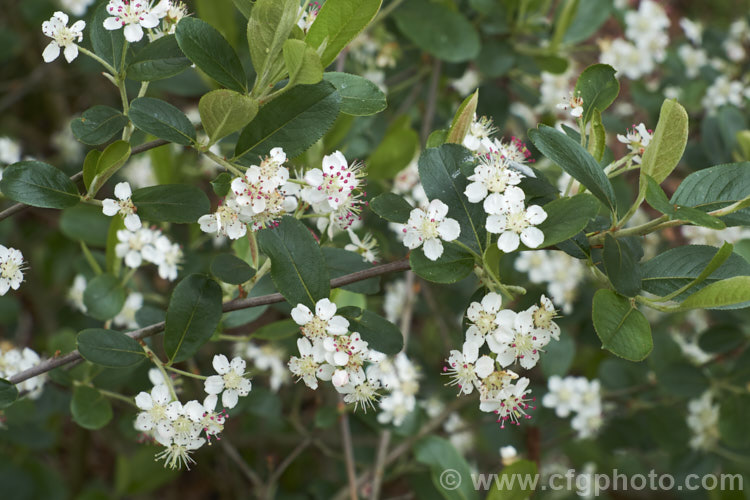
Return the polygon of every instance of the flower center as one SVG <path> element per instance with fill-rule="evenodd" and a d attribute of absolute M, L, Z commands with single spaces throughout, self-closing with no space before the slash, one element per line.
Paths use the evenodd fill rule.
<path fill-rule="evenodd" d="M 508 229 L 518 234 L 519 234 L 530 225 L 526 219 L 526 215 L 524 211 L 519 211 L 517 212 L 512 212 L 507 215 L 506 221 Z"/>
<path fill-rule="evenodd" d="M 223 375 L 224 383 L 226 389 L 239 389 L 241 385 L 242 381 L 244 377 L 240 374 L 234 371 L 235 370 L 230 370 L 229 372 Z"/>
<path fill-rule="evenodd" d="M 497 326 L 495 322 L 496 316 L 493 314 L 486 311 L 482 311 L 478 313 L 478 318 L 475 324 L 482 334 L 485 335 L 490 332 L 495 330 Z"/>
<path fill-rule="evenodd" d="M 313 340 L 325 338 L 327 335 L 327 321 L 326 321 L 316 316 L 310 321 L 301 328 L 303 334 Z"/>
<path fill-rule="evenodd" d="M 429 219 L 425 217 L 422 222 L 420 229 L 420 233 L 422 234 L 422 238 L 425 240 L 436 238 L 439 236 L 438 229 L 437 231 L 438 224 L 435 219 Z"/>
<path fill-rule="evenodd" d="M 544 307 L 540 307 L 532 315 L 534 324 L 537 328 L 541 328 L 545 329 L 550 326 L 555 315 L 555 310 L 549 310 Z"/>

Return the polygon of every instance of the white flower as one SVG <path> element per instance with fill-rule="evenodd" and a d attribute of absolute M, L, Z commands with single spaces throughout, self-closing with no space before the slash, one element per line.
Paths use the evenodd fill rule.
<path fill-rule="evenodd" d="M 287 368 L 286 357 L 286 350 L 282 347 L 273 343 L 267 343 L 260 345 L 250 342 L 245 343 L 238 343 L 235 347 L 235 353 L 243 356 L 252 361 L 256 369 L 263 372 L 270 371 L 270 386 L 272 391 L 276 392 L 284 384 L 290 382 L 290 374 Z"/>
<path fill-rule="evenodd" d="M 137 210 L 131 199 L 132 191 L 128 182 L 120 182 L 115 186 L 114 193 L 117 200 L 107 198 L 102 201 L 102 210 L 105 215 L 110 216 L 120 213 L 124 218 L 125 227 L 131 231 L 136 231 L 142 227 L 141 221 L 139 217 L 135 212 Z"/>
<path fill-rule="evenodd" d="M 638 79 L 652 72 L 655 67 L 654 59 L 648 49 L 638 47 L 634 44 L 629 42 L 624 39 L 619 38 L 611 41 L 599 41 L 601 51 L 600 58 L 601 63 L 610 65 L 629 79 Z"/>
<path fill-rule="evenodd" d="M 603 424 L 603 419 L 601 414 L 587 413 L 579 413 L 571 419 L 571 426 L 574 430 L 579 431 L 577 435 L 578 439 L 586 439 L 594 436 L 601 428 Z"/>
<path fill-rule="evenodd" d="M 328 299 L 321 299 L 316 303 L 314 315 L 308 307 L 303 304 L 299 304 L 290 312 L 293 319 L 301 328 L 302 333 L 313 341 L 321 340 L 329 335 L 345 335 L 348 331 L 349 321 L 343 317 L 335 315 L 337 309 L 336 305 Z"/>
<path fill-rule="evenodd" d="M 135 398 L 135 402 L 138 408 L 142 410 L 136 417 L 135 428 L 140 431 L 145 432 L 155 430 L 161 423 L 164 427 L 168 424 L 167 407 L 171 400 L 171 395 L 167 385 L 160 384 L 153 387 L 150 394 L 146 392 L 140 392 Z"/>
<path fill-rule="evenodd" d="M 171 281 L 177 279 L 178 268 L 183 256 L 182 250 L 179 244 L 173 243 L 165 235 L 159 235 L 155 240 L 152 245 L 145 247 L 142 253 L 144 259 L 157 265 L 159 276 L 163 279 L 167 279 Z"/>
<path fill-rule="evenodd" d="M 214 355 L 213 362 L 213 366 L 218 375 L 213 375 L 207 378 L 204 383 L 204 389 L 209 394 L 222 394 L 222 405 L 227 408 L 233 408 L 237 405 L 239 396 L 247 396 L 251 390 L 252 386 L 251 381 L 244 377 L 246 363 L 242 358 L 238 357 L 232 358 L 231 364 L 225 355 Z"/>
<path fill-rule="evenodd" d="M 68 11 L 72 14 L 79 17 L 84 15 L 89 6 L 95 2 L 95 0 L 59 0 L 63 8 Z"/>
<path fill-rule="evenodd" d="M 679 22 L 680 26 L 685 34 L 689 41 L 696 45 L 700 45 L 702 41 L 703 25 L 698 21 L 693 21 L 687 18 L 682 18 Z"/>
<path fill-rule="evenodd" d="M 500 234 L 497 244 L 499 249 L 506 253 L 512 252 L 518 248 L 520 242 L 531 248 L 538 248 L 544 241 L 544 234 L 535 226 L 543 222 L 547 217 L 546 212 L 539 205 L 524 206 L 525 195 L 522 189 L 515 186 L 509 186 L 503 194 L 494 193 L 486 198 L 484 202 L 484 209 L 489 215 L 486 222 L 487 231 L 494 234 Z"/>
<path fill-rule="evenodd" d="M 387 424 L 391 423 L 397 427 L 402 425 L 406 417 L 413 411 L 416 406 L 416 398 L 405 394 L 402 392 L 398 391 L 390 394 L 379 401 L 379 407 L 381 411 L 378 415 L 377 419 L 380 424 Z"/>
<path fill-rule="evenodd" d="M 496 130 L 491 119 L 486 117 L 477 118 L 476 113 L 474 116 L 468 132 L 463 141 L 463 146 L 472 151 L 479 154 L 483 154 L 488 152 L 483 145 L 486 139 L 489 139 L 496 131 Z"/>
<path fill-rule="evenodd" d="M 228 199 L 224 205 L 219 206 L 215 213 L 201 216 L 198 220 L 201 230 L 207 233 L 215 233 L 226 236 L 233 240 L 243 237 L 247 232 L 247 225 L 239 219 L 239 207 L 234 199 Z"/>
<path fill-rule="evenodd" d="M 42 25 L 42 30 L 45 35 L 53 39 L 44 50 L 42 55 L 45 62 L 49 63 L 58 57 L 62 48 L 66 60 L 70 63 L 77 57 L 79 51 L 76 42 L 81 42 L 83 38 L 82 32 L 85 27 L 85 22 L 81 20 L 77 21 L 72 26 L 67 27 L 69 17 L 63 12 L 57 11 L 49 21 L 45 21 Z"/>
<path fill-rule="evenodd" d="M 529 309 L 516 314 L 511 311 L 505 310 L 499 315 L 500 329 L 492 335 L 487 337 L 487 341 L 491 350 L 497 354 L 497 360 L 504 368 L 518 360 L 523 368 L 530 369 L 534 367 L 539 360 L 540 352 L 550 341 L 550 334 L 546 331 L 535 327 L 532 313 Z"/>
<path fill-rule="evenodd" d="M 443 253 L 443 246 L 441 241 L 452 241 L 459 237 L 460 231 L 459 223 L 455 219 L 447 218 L 448 206 L 440 200 L 436 199 L 431 201 L 426 211 L 418 208 L 412 210 L 406 226 L 403 230 L 405 234 L 404 245 L 413 250 L 424 244 L 423 250 L 426 257 L 431 260 L 436 261 Z"/>
<path fill-rule="evenodd" d="M 86 289 L 87 281 L 85 277 L 79 274 L 75 276 L 73 283 L 68 291 L 67 298 L 70 304 L 76 309 L 86 314 L 87 309 L 83 301 L 83 295 Z"/>
<path fill-rule="evenodd" d="M 730 104 L 737 107 L 743 107 L 744 105 L 746 87 L 743 83 L 737 80 L 731 81 L 727 75 L 720 75 L 707 90 L 702 102 L 702 105 L 711 113 L 723 105 Z"/>
<path fill-rule="evenodd" d="M 125 265 L 131 268 L 137 268 L 142 264 L 146 255 L 150 255 L 153 250 L 147 247 L 152 246 L 155 238 L 155 232 L 146 228 L 141 228 L 136 231 L 122 230 L 117 231 L 118 242 L 115 247 L 115 254 L 120 258 L 124 258 Z"/>
<path fill-rule="evenodd" d="M 473 323 L 468 329 L 466 333 L 466 342 L 474 344 L 477 349 L 483 346 L 487 335 L 494 333 L 499 328 L 498 319 L 498 313 L 501 309 L 502 297 L 496 293 L 492 292 L 483 297 L 481 302 L 472 302 L 467 309 L 467 318 Z"/>
<path fill-rule="evenodd" d="M 130 293 L 125 301 L 121 310 L 113 319 L 113 325 L 120 327 L 124 327 L 130 329 L 138 328 L 138 324 L 136 320 L 136 315 L 143 305 L 143 296 L 139 293 L 133 292 Z"/>
<path fill-rule="evenodd" d="M 41 360 L 38 354 L 31 349 L 26 347 L 21 350 L 17 348 L 11 348 L 3 353 L 5 346 L 0 346 L 0 378 L 8 379 L 19 373 L 29 369 L 39 364 Z M 15 385 L 19 391 L 28 392 L 30 397 L 34 399 L 38 398 L 42 393 L 43 386 L 46 380 L 46 375 L 42 374 L 31 378 Z"/>
<path fill-rule="evenodd" d="M 111 17 L 106 18 L 103 24 L 105 29 L 110 30 L 116 30 L 124 27 L 124 35 L 126 40 L 132 43 L 140 41 L 143 36 L 143 28 L 150 29 L 158 26 L 160 18 L 166 16 L 166 10 L 169 5 L 169 0 L 163 0 L 156 7 L 152 7 L 150 0 L 110 0 L 106 8 Z"/>
<path fill-rule="evenodd" d="M 368 343 L 360 338 L 359 333 L 355 332 L 350 335 L 327 336 L 323 341 L 323 347 L 325 350 L 326 361 L 332 365 L 339 367 L 346 367 L 348 364 L 351 372 L 358 372 L 361 368 L 365 357 L 369 354 Z M 340 375 L 338 380 L 343 381 L 343 375 Z"/>
<path fill-rule="evenodd" d="M 580 118 L 583 114 L 583 106 L 584 102 L 582 97 L 580 96 L 580 92 L 577 94 L 570 92 L 569 96 L 563 98 L 561 102 L 557 104 L 557 108 L 564 110 L 569 110 L 571 116 L 575 118 Z"/>
<path fill-rule="evenodd" d="M 365 380 L 358 379 L 356 381 L 341 385 L 333 384 L 339 393 L 344 394 L 343 398 L 345 403 L 349 404 L 353 403 L 355 406 L 355 412 L 360 406 L 366 412 L 368 408 L 374 408 L 374 402 L 378 399 L 379 395 L 378 390 L 381 387 L 378 381 L 368 376 Z"/>
<path fill-rule="evenodd" d="M 497 415 L 502 429 L 506 423 L 513 425 L 520 425 L 520 418 L 530 419 L 532 417 L 525 412 L 530 409 L 536 409 L 527 403 L 532 400 L 526 396 L 531 391 L 528 389 L 529 379 L 524 377 L 518 380 L 516 384 L 510 384 L 499 393 L 496 398 L 482 402 L 482 411 L 492 412 Z"/>
<path fill-rule="evenodd" d="M 626 144 L 633 155 L 633 163 L 641 163 L 643 155 L 653 136 L 651 130 L 646 129 L 645 124 L 641 123 L 637 125 L 633 125 L 632 129 L 628 130 L 626 135 L 617 134 L 617 138 L 619 142 Z"/>
<path fill-rule="evenodd" d="M 311 27 L 315 20 L 318 14 L 320 9 L 320 5 L 316 2 L 312 2 L 305 10 L 300 5 L 298 16 L 297 26 L 305 33 L 307 33 Z"/>
<path fill-rule="evenodd" d="M 347 230 L 351 243 L 345 245 L 344 249 L 353 252 L 360 254 L 366 262 L 375 263 L 377 256 L 377 242 L 373 237 L 371 233 L 367 233 L 361 240 L 351 229 Z"/>
<path fill-rule="evenodd" d="M 453 378 L 447 385 L 457 385 L 459 389 L 459 393 L 468 394 L 472 393 L 474 388 L 481 388 L 480 379 L 490 375 L 494 370 L 495 363 L 493 359 L 486 355 L 479 357 L 477 348 L 469 343 L 465 343 L 463 347 L 463 351 L 452 350 L 446 366 L 443 368 L 444 374 Z"/>
<path fill-rule="evenodd" d="M 458 79 L 452 81 L 450 85 L 462 96 L 466 96 L 474 91 L 478 86 L 480 82 L 480 76 L 478 72 L 472 68 L 467 68 L 463 75 Z"/>
<path fill-rule="evenodd" d="M 690 78 L 698 77 L 700 69 L 708 63 L 708 57 L 704 49 L 696 48 L 686 44 L 678 47 L 678 54 L 686 69 L 686 75 Z"/>
<path fill-rule="evenodd" d="M 323 203 L 327 204 L 331 211 L 335 211 L 341 206 L 346 204 L 353 194 L 354 190 L 359 188 L 363 174 L 361 164 L 356 163 L 349 165 L 345 157 L 339 150 L 330 155 L 324 156 L 322 164 L 322 169 L 314 168 L 305 173 L 304 180 L 310 186 L 303 191 L 303 197 L 308 203 L 315 204 Z"/>
<path fill-rule="evenodd" d="M 334 370 L 333 366 L 325 364 L 325 350 L 320 342 L 312 343 L 306 338 L 299 338 L 297 341 L 300 357 L 291 357 L 289 361 L 289 370 L 300 379 L 309 387 L 314 390 L 318 387 L 317 379 L 331 380 Z"/>
<path fill-rule="evenodd" d="M 511 169 L 507 159 L 498 151 L 494 151 L 480 156 L 480 164 L 474 168 L 474 173 L 467 178 L 470 182 L 465 189 L 464 194 L 471 203 L 477 203 L 484 200 L 489 193 L 503 193 L 508 186 L 513 186 L 520 183 L 523 176 L 515 170 Z"/>
<path fill-rule="evenodd" d="M 501 457 L 501 461 L 504 466 L 508 466 L 517 461 L 518 454 L 516 448 L 511 445 L 507 445 L 509 446 L 504 446 L 499 449 L 499 453 Z"/>
<path fill-rule="evenodd" d="M 688 404 L 688 410 L 687 423 L 693 435 L 690 441 L 690 446 L 695 449 L 702 450 L 708 450 L 714 447 L 719 438 L 719 405 L 713 403 L 713 395 L 709 390 L 702 394 L 700 398 L 690 400 Z"/>
<path fill-rule="evenodd" d="M 173 469 L 178 469 L 184 466 L 189 470 L 189 464 L 195 463 L 195 460 L 190 456 L 191 452 L 199 448 L 205 444 L 205 439 L 196 436 L 185 436 L 170 438 L 160 438 L 157 433 L 156 440 L 166 448 L 163 451 L 155 455 L 156 460 L 165 459 L 164 466 Z"/>
<path fill-rule="evenodd" d="M 401 315 L 405 304 L 408 291 L 405 280 L 399 280 L 385 284 L 385 292 L 383 306 L 388 321 L 395 323 Z"/>
<path fill-rule="evenodd" d="M 0 137 L 0 164 L 4 164 L 9 165 L 21 161 L 21 147 L 17 142 L 7 137 Z"/>
<path fill-rule="evenodd" d="M 581 395 L 576 389 L 574 385 L 574 379 L 571 377 L 562 378 L 556 375 L 552 375 L 548 380 L 548 388 L 549 392 L 542 397 L 542 406 L 554 409 L 557 416 L 563 418 L 569 416 L 571 412 L 576 412 L 580 408 L 581 402 Z"/>
<path fill-rule="evenodd" d="M 17 290 L 23 281 L 23 254 L 18 250 L 0 245 L 0 296 L 5 295 L 9 289 Z"/>

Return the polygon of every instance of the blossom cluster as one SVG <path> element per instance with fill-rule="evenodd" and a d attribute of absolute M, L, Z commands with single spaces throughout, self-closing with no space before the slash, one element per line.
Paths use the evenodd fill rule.
<path fill-rule="evenodd" d="M 542 295 L 540 303 L 518 313 L 508 309 L 502 309 L 502 300 L 499 294 L 492 292 L 484 296 L 480 302 L 472 302 L 466 311 L 469 325 L 465 333 L 465 341 L 461 350 L 452 350 L 443 373 L 451 378 L 449 384 L 458 386 L 460 394 L 470 394 L 476 389 L 480 396 L 480 407 L 482 411 L 495 413 L 502 427 L 507 423 L 518 425 L 521 418 L 531 418 L 526 411 L 530 409 L 529 380 L 506 367 L 518 365 L 527 371 L 536 365 L 544 348 L 552 339 L 559 340 L 560 328 L 553 320 L 556 312 L 552 303 Z M 486 345 L 491 353 L 480 355 L 480 351 Z"/>
<path fill-rule="evenodd" d="M 191 453 L 201 447 L 213 438 L 220 439 L 219 434 L 223 431 L 228 409 L 234 408 L 240 396 L 247 396 L 251 389 L 251 383 L 245 376 L 245 361 L 238 357 L 230 361 L 223 355 L 215 355 L 213 361 L 213 366 L 217 373 L 207 378 L 203 386 L 208 396 L 202 401 L 192 400 L 184 404 L 177 399 L 172 380 L 158 372 L 149 374 L 154 385 L 150 392 L 140 392 L 135 398 L 136 405 L 141 411 L 137 414 L 134 427 L 165 448 L 155 456 L 165 461 L 165 467 L 175 468 L 188 467 L 196 461 L 191 457 Z M 223 410 L 216 411 L 220 394 Z"/>
<path fill-rule="evenodd" d="M 177 277 L 179 266 L 183 257 L 183 252 L 179 244 L 173 242 L 157 228 L 141 228 L 136 230 L 122 229 L 117 231 L 118 242 L 115 246 L 115 253 L 118 258 L 123 258 L 126 266 L 133 269 L 140 267 L 145 262 L 155 264 L 158 268 L 159 277 L 173 282 Z"/>
<path fill-rule="evenodd" d="M 600 384 L 598 380 L 589 380 L 584 377 L 560 377 L 555 375 L 548 378 L 548 392 L 542 399 L 542 406 L 555 410 L 556 415 L 561 418 L 565 418 L 572 414 L 574 415 L 571 421 L 572 428 L 577 431 L 579 439 L 584 439 L 595 435 L 603 424 L 602 411 L 602 403 L 600 391 Z"/>
<path fill-rule="evenodd" d="M 19 373 L 38 365 L 41 361 L 40 356 L 33 350 L 27 347 L 20 349 L 4 342 L 0 342 L 0 379 L 8 379 Z M 42 374 L 28 379 L 15 385 L 19 391 L 28 392 L 28 396 L 35 399 L 41 395 L 46 378 L 46 375 Z"/>
<path fill-rule="evenodd" d="M 520 252 L 514 263 L 514 268 L 520 272 L 527 273 L 530 281 L 535 284 L 546 284 L 548 293 L 553 303 L 561 307 L 564 314 L 572 314 L 574 302 L 578 295 L 579 284 L 585 279 L 587 272 L 586 266 L 581 261 L 570 256 L 561 251 L 545 250 Z"/>
<path fill-rule="evenodd" d="M 417 366 L 409 359 L 405 353 L 401 352 L 394 357 L 388 357 L 379 362 L 373 370 L 382 387 L 390 392 L 379 400 L 379 407 L 381 411 L 376 418 L 382 424 L 392 424 L 397 427 L 403 424 L 405 418 L 416 409 L 416 396 L 420 386 L 419 383 L 420 373 Z"/>
<path fill-rule="evenodd" d="M 690 400 L 687 407 L 688 411 L 687 424 L 692 434 L 689 445 L 693 448 L 699 450 L 709 450 L 715 446 L 719 439 L 719 405 L 714 402 L 714 394 L 709 390 L 706 391 L 698 398 Z"/>

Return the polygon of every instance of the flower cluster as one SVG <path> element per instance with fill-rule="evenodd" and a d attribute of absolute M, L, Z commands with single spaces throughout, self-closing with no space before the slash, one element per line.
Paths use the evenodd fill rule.
<path fill-rule="evenodd" d="M 540 305 L 535 305 L 519 313 L 501 308 L 502 302 L 500 295 L 493 292 L 488 294 L 479 302 L 472 302 L 467 311 L 467 317 L 470 325 L 466 332 L 462 351 L 452 350 L 443 373 L 452 378 L 448 385 L 458 385 L 461 394 L 470 394 L 476 389 L 480 396 L 480 407 L 482 411 L 495 413 L 503 428 L 505 423 L 518 424 L 521 418 L 532 418 L 526 412 L 530 407 L 529 380 L 506 368 L 516 364 L 527 370 L 533 368 L 539 360 L 540 354 L 552 338 L 559 339 L 560 329 L 553 319 L 556 313 L 552 303 L 542 295 Z M 485 343 L 491 354 L 478 355 Z"/>
<path fill-rule="evenodd" d="M 18 250 L 0 245 L 0 296 L 5 295 L 9 289 L 17 290 L 23 281 L 24 262 L 22 253 Z"/>
<path fill-rule="evenodd" d="M 589 380 L 584 377 L 568 377 L 562 378 L 556 375 L 549 378 L 548 383 L 548 392 L 542 399 L 542 406 L 554 409 L 557 416 L 561 418 L 565 418 L 572 414 L 571 426 L 578 432 L 578 438 L 584 439 L 595 435 L 601 427 L 603 422 L 602 415 L 602 404 L 600 390 L 600 384 L 598 380 Z"/>
<path fill-rule="evenodd" d="M 392 424 L 397 427 L 401 425 L 406 417 L 416 408 L 416 395 L 419 389 L 419 382 L 420 374 L 417 366 L 402 352 L 394 357 L 384 359 L 373 368 L 373 376 L 377 378 L 382 387 L 391 392 L 387 395 L 382 397 L 379 402 L 380 413 L 376 417 L 381 424 Z"/>
<path fill-rule="evenodd" d="M 374 407 L 374 402 L 379 396 L 378 391 L 381 387 L 376 364 L 384 360 L 386 355 L 369 348 L 368 343 L 362 339 L 359 333 L 349 331 L 349 320 L 336 314 L 338 307 L 328 299 L 320 299 L 315 306 L 315 314 L 305 304 L 298 304 L 291 312 L 292 318 L 300 327 L 303 337 L 296 340 L 300 355 L 291 357 L 289 361 L 289 370 L 313 390 L 318 388 L 318 379 L 331 382 L 338 392 L 344 395 L 345 403 L 355 403 L 355 408 L 361 406 L 366 411 L 368 407 Z M 366 369 L 365 363 L 373 364 Z"/>
<path fill-rule="evenodd" d="M 710 390 L 703 393 L 699 398 L 688 401 L 688 409 L 687 424 L 692 433 L 690 444 L 691 447 L 698 450 L 709 450 L 715 446 L 719 439 L 719 405 L 714 403 L 712 393 Z"/>
<path fill-rule="evenodd" d="M 144 33 L 143 29 L 152 29 L 159 26 L 160 20 L 165 17 L 171 6 L 170 0 L 161 0 L 155 7 L 151 0 L 109 0 L 106 9 L 110 16 L 104 20 L 103 27 L 108 30 L 114 30 L 123 29 L 124 36 L 127 41 L 133 43 L 140 41 L 143 37 Z"/>
<path fill-rule="evenodd" d="M 21 372 L 31 368 L 39 364 L 41 360 L 38 354 L 30 348 L 26 347 L 22 349 L 17 348 L 4 342 L 0 342 L 0 379 L 8 379 Z M 28 392 L 29 397 L 36 399 L 41 395 L 46 378 L 46 375 L 39 375 L 16 384 L 16 388 L 20 391 Z"/>
<path fill-rule="evenodd" d="M 179 244 L 171 242 L 169 238 L 157 228 L 142 228 L 135 230 L 124 229 L 116 231 L 118 242 L 115 247 L 115 253 L 118 258 L 123 258 L 126 266 L 134 269 L 139 267 L 145 262 L 157 265 L 159 276 L 163 279 L 174 281 L 177 277 L 178 269 L 184 255 Z"/>
<path fill-rule="evenodd" d="M 149 32 L 149 39 L 152 41 L 162 37 L 176 32 L 177 25 L 181 19 L 189 15 L 187 7 L 184 3 L 178 2 L 170 1 L 168 6 L 164 7 L 165 14 L 161 19 L 161 25 L 155 28 Z"/>
<path fill-rule="evenodd" d="M 404 236 L 403 242 L 406 247 L 412 250 L 423 246 L 424 255 L 429 259 L 435 261 L 444 253 L 442 241 L 450 242 L 458 238 L 460 231 L 460 224 L 454 219 L 446 217 L 449 207 L 438 198 L 430 202 L 426 210 L 419 208 L 414 208 L 411 212 L 407 223 L 403 230 Z"/>
<path fill-rule="evenodd" d="M 520 252 L 514 263 L 514 267 L 518 272 L 528 273 L 528 277 L 531 282 L 537 284 L 546 283 L 548 292 L 553 303 L 560 306 L 564 314 L 572 314 L 574 302 L 578 295 L 579 285 L 585 278 L 587 274 L 586 266 L 580 261 L 560 251 L 538 250 L 540 251 L 528 251 Z"/>

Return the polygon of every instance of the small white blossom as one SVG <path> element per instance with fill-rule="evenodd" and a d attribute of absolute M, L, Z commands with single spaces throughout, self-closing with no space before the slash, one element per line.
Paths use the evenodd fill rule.
<path fill-rule="evenodd" d="M 561 103 L 557 104 L 557 108 L 568 111 L 569 110 L 570 115 L 575 118 L 580 118 L 583 114 L 583 108 L 584 102 L 582 98 L 579 93 L 575 94 L 571 92 L 568 97 L 563 98 Z"/>
<path fill-rule="evenodd" d="M 75 276 L 71 287 L 68 291 L 67 298 L 70 305 L 81 312 L 86 313 L 87 309 L 83 301 L 83 296 L 88 282 L 84 276 L 79 274 Z"/>
<path fill-rule="evenodd" d="M 49 21 L 45 21 L 42 25 L 42 32 L 48 37 L 53 38 L 44 50 L 42 55 L 45 62 L 49 63 L 55 60 L 59 55 L 62 48 L 65 59 L 70 63 L 78 56 L 79 50 L 75 42 L 81 42 L 83 38 L 82 32 L 85 27 L 85 22 L 81 20 L 77 21 L 69 27 L 67 25 L 69 18 L 67 14 L 57 11 Z"/>
<path fill-rule="evenodd" d="M 19 373 L 29 369 L 39 364 L 41 360 L 40 356 L 34 351 L 27 347 L 22 349 L 16 348 L 11 348 L 6 350 L 5 346 L 0 345 L 0 378 L 8 379 Z M 15 385 L 17 389 L 29 393 L 29 397 L 36 400 L 42 393 L 43 387 L 46 380 L 46 375 L 42 374 L 28 379 Z"/>
<path fill-rule="evenodd" d="M 291 357 L 288 365 L 291 372 L 300 379 L 310 388 L 314 390 L 318 387 L 318 378 L 325 380 L 330 380 L 333 374 L 334 367 L 325 363 L 325 351 L 320 340 L 313 345 L 308 338 L 298 338 L 297 343 L 300 357 Z"/>
<path fill-rule="evenodd" d="M 143 37 L 143 28 L 149 29 L 156 28 L 159 24 L 160 18 L 166 16 L 166 10 L 169 6 L 169 0 L 162 0 L 156 7 L 152 6 L 151 0 L 110 0 L 106 8 L 111 17 L 105 18 L 103 25 L 106 30 L 117 30 L 123 27 L 125 39 L 132 43 L 140 41 Z"/>
<path fill-rule="evenodd" d="M 503 194 L 494 193 L 486 198 L 484 202 L 484 209 L 489 215 L 486 222 L 486 228 L 488 232 L 500 235 L 497 244 L 499 249 L 506 253 L 516 250 L 521 242 L 530 248 L 538 248 L 544 241 L 544 233 L 535 226 L 546 220 L 547 214 L 542 207 L 535 205 L 525 207 L 524 203 L 525 195 L 522 189 L 515 186 L 509 186 Z"/>
<path fill-rule="evenodd" d="M 23 281 L 24 262 L 22 253 L 18 250 L 0 245 L 0 296 L 5 295 L 9 289 L 17 290 Z"/>
<path fill-rule="evenodd" d="M 314 315 L 305 304 L 299 304 L 290 312 L 293 319 L 301 328 L 302 333 L 313 341 L 323 339 L 330 335 L 343 335 L 348 332 L 349 322 L 345 317 L 335 315 L 337 309 L 336 304 L 332 303 L 329 299 L 321 299 L 316 303 Z"/>
<path fill-rule="evenodd" d="M 17 142 L 7 137 L 0 137 L 0 164 L 9 165 L 21 161 L 21 147 Z"/>
<path fill-rule="evenodd" d="M 128 230 L 133 231 L 140 229 L 142 225 L 139 217 L 136 213 L 137 210 L 131 199 L 132 191 L 128 182 L 120 182 L 115 186 L 114 193 L 117 200 L 109 198 L 102 200 L 102 210 L 105 215 L 109 216 L 113 216 L 119 213 L 124 217 L 125 226 Z"/>
<path fill-rule="evenodd" d="M 618 141 L 626 145 L 633 155 L 633 163 L 641 163 L 644 152 L 653 137 L 653 132 L 647 129 L 643 122 L 637 125 L 633 125 L 632 129 L 628 130 L 626 135 L 617 134 Z"/>
<path fill-rule="evenodd" d="M 413 250 L 423 245 L 424 254 L 429 259 L 435 261 L 443 254 L 443 246 L 441 240 L 450 242 L 458 238 L 460 231 L 459 223 L 455 219 L 447 218 L 448 206 L 440 200 L 436 199 L 431 201 L 426 211 L 418 208 L 412 210 L 406 226 L 403 230 L 405 234 L 404 245 Z"/>
<path fill-rule="evenodd" d="M 113 318 L 113 323 L 115 326 L 122 327 L 129 329 L 135 329 L 139 326 L 136 320 L 136 313 L 143 307 L 143 297 L 140 293 L 132 292 L 127 297 L 120 312 Z"/>
<path fill-rule="evenodd" d="M 702 394 L 700 398 L 690 400 L 688 404 L 688 412 L 687 423 L 693 435 L 690 441 L 690 446 L 695 449 L 700 450 L 708 450 L 714 447 L 719 439 L 719 405 L 713 402 L 713 395 L 711 391 L 707 391 Z"/>
<path fill-rule="evenodd" d="M 377 242 L 373 237 L 371 233 L 367 233 L 361 240 L 351 229 L 347 230 L 351 243 L 345 245 L 344 249 L 353 252 L 360 254 L 365 262 L 375 263 L 377 256 Z"/>
<path fill-rule="evenodd" d="M 220 235 L 226 236 L 233 240 L 239 239 L 246 235 L 247 231 L 247 225 L 239 219 L 239 211 L 240 208 L 235 200 L 229 198 L 226 203 L 218 207 L 217 212 L 201 216 L 197 221 L 202 231 L 208 233 L 216 233 Z"/>
<path fill-rule="evenodd" d="M 237 405 L 239 397 L 247 396 L 251 390 L 252 386 L 251 381 L 244 377 L 246 363 L 242 358 L 238 357 L 233 358 L 230 362 L 225 355 L 214 355 L 213 362 L 213 366 L 218 375 L 213 375 L 207 378 L 204 383 L 204 389 L 209 394 L 222 394 L 222 405 L 227 408 L 233 408 Z"/>
<path fill-rule="evenodd" d="M 480 379 L 490 375 L 494 370 L 495 363 L 493 359 L 486 355 L 479 357 L 477 348 L 473 344 L 465 343 L 463 347 L 463 351 L 452 350 L 450 356 L 447 361 L 447 366 L 443 367 L 444 374 L 452 378 L 448 385 L 457 385 L 459 389 L 459 393 L 467 394 L 471 394 L 475 388 L 481 388 Z"/>
<path fill-rule="evenodd" d="M 316 1 L 308 5 L 308 7 L 304 10 L 300 5 L 299 11 L 297 25 L 304 33 L 308 32 L 312 26 L 320 10 L 320 4 Z"/>
<path fill-rule="evenodd" d="M 89 6 L 93 4 L 96 0 L 59 0 L 63 8 L 75 16 L 83 16 L 86 12 Z"/>

